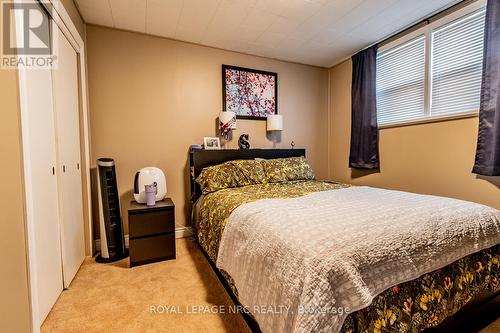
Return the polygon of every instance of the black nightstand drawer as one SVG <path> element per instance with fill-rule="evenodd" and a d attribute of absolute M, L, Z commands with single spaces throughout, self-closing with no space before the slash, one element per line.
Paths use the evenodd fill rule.
<path fill-rule="evenodd" d="M 130 239 L 130 265 L 131 267 L 163 260 L 171 259 L 175 259 L 176 254 L 175 247 L 175 234 L 165 234 L 151 237 L 147 237 L 136 239 Z"/>
<path fill-rule="evenodd" d="M 170 259 L 175 259 L 175 208 L 174 204 L 170 198 L 165 198 L 164 200 L 156 202 L 155 206 L 148 206 L 136 203 L 135 201 L 130 202 L 128 211 L 129 229 L 129 245 L 130 267 Z"/>
<path fill-rule="evenodd" d="M 159 234 L 164 233 L 175 232 L 175 224 L 174 209 L 168 210 L 153 211 L 145 213 L 139 213 L 129 214 L 129 233 L 131 238 L 134 238 Z"/>

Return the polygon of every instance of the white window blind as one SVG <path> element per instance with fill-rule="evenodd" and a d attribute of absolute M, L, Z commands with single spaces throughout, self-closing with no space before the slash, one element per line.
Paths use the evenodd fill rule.
<path fill-rule="evenodd" d="M 485 10 L 481 9 L 453 22 L 447 24 L 436 29 L 432 32 L 431 99 L 431 116 L 438 116 L 475 111 L 479 109 L 483 50 L 483 38 L 485 19 Z"/>
<path fill-rule="evenodd" d="M 377 119 L 379 126 L 387 126 L 453 118 L 464 116 L 477 115 L 479 109 L 482 72 L 483 45 L 486 1 L 480 0 L 429 23 L 401 38 L 390 42 L 379 49 L 377 59 L 376 89 L 377 93 Z"/>
<path fill-rule="evenodd" d="M 424 116 L 425 74 L 425 34 L 418 37 L 394 48 L 379 53 L 377 57 L 377 72 L 376 76 L 377 98 L 377 120 L 379 124 L 384 124 L 412 120 Z"/>

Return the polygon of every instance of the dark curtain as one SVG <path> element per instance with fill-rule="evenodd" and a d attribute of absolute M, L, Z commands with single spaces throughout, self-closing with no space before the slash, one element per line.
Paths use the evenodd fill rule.
<path fill-rule="evenodd" d="M 496 0 L 489 0 L 487 5 L 484 38 L 483 71 L 482 76 L 481 96 L 479 116 L 479 128 L 475 164 L 473 170 L 474 173 L 487 176 L 496 176 L 500 175 L 500 71 L 500 1 Z"/>
<path fill-rule="evenodd" d="M 378 140 L 378 131 L 376 109 L 376 66 L 377 46 L 375 45 L 356 54 L 352 58 L 352 90 L 351 94 L 352 102 L 351 141 L 349 161 L 350 168 L 367 169 L 379 169 Z"/>

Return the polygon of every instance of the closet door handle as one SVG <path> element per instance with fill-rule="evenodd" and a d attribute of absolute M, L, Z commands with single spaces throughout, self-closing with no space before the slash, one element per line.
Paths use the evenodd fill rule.
<path fill-rule="evenodd" d="M 55 167 L 52 167 L 52 174 L 55 175 Z"/>
<path fill-rule="evenodd" d="M 79 163 L 77 163 L 77 170 L 79 170 Z"/>
<path fill-rule="evenodd" d="M 66 169 L 64 164 L 63 167 L 63 171 L 65 174 Z"/>

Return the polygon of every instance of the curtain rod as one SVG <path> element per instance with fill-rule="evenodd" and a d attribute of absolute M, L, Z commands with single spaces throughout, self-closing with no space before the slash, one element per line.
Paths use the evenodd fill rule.
<path fill-rule="evenodd" d="M 458 10 L 462 8 L 480 0 L 461 0 L 446 8 L 432 14 L 428 17 L 417 22 L 408 27 L 404 28 L 401 30 L 391 35 L 369 45 L 355 53 L 357 53 L 373 46 L 377 44 L 381 46 L 395 39 L 402 37 L 407 34 L 423 26 L 427 25 L 433 21 L 438 19 L 443 16 Z"/>

